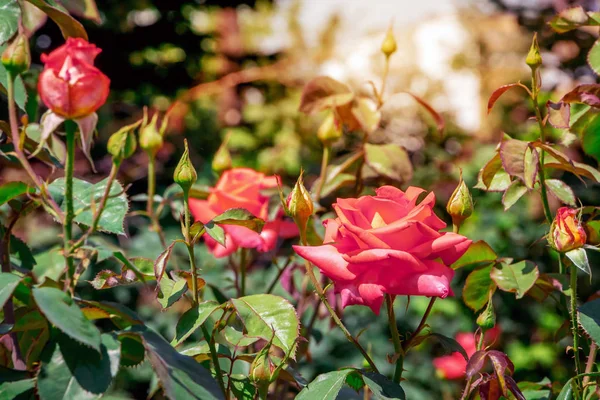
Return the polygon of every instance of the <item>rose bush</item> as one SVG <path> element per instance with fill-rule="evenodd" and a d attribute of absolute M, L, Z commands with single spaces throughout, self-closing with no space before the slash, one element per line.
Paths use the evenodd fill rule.
<path fill-rule="evenodd" d="M 190 199 L 190 210 L 196 220 L 205 223 L 230 208 L 244 208 L 256 216 L 267 221 L 260 234 L 242 226 L 228 225 L 223 227 L 226 233 L 225 242 L 225 247 L 218 243 L 208 235 L 204 235 L 208 248 L 216 258 L 229 256 L 239 248 L 251 248 L 256 249 L 260 252 L 268 252 L 275 248 L 278 237 L 289 238 L 297 235 L 297 229 L 295 224 L 289 221 L 284 221 L 281 214 L 273 219 L 269 219 L 269 196 L 263 192 L 277 188 L 277 176 L 266 176 L 266 175 L 248 168 L 234 168 L 223 173 L 215 187 L 211 188 L 208 200 Z"/>
<path fill-rule="evenodd" d="M 339 199 L 333 206 L 338 218 L 325 220 L 326 231 L 323 246 L 293 246 L 297 254 L 313 263 L 329 278 L 334 282 L 336 292 L 340 293 L 343 307 L 355 304 L 367 305 L 378 315 L 385 294 L 439 297 L 444 298 L 452 293 L 450 285 L 454 272 L 449 266 L 465 252 L 471 243 L 465 236 L 449 232 L 439 232 L 447 226 L 434 212 L 435 194 L 430 192 L 419 204 L 418 199 L 425 190 L 411 186 L 404 192 L 392 186 L 385 186 L 376 190 L 376 196 L 364 196 L 359 198 Z"/>

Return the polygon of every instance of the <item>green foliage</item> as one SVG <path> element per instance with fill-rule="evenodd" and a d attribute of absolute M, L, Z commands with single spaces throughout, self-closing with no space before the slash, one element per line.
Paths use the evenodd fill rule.
<path fill-rule="evenodd" d="M 64 37 L 80 37 L 87 40 L 88 36 L 82 24 L 68 14 L 68 12 L 53 0 L 26 0 L 47 14 L 59 27 Z"/>
<path fill-rule="evenodd" d="M 600 344 L 600 299 L 597 299 L 586 303 L 579 307 L 578 311 L 579 317 L 579 322 L 581 326 L 590 337 L 596 344 Z"/>
<path fill-rule="evenodd" d="M 220 307 L 219 303 L 212 301 L 207 301 L 194 306 L 183 314 L 177 323 L 175 336 L 171 344 L 176 347 L 191 335 Z"/>
<path fill-rule="evenodd" d="M 467 277 L 463 291 L 463 300 L 467 306 L 468 306 L 474 311 L 478 311 L 484 307 L 487 303 L 489 298 L 489 293 L 495 291 L 495 284 L 491 277 L 491 272 L 494 264 L 490 264 L 485 266 L 479 267 L 472 271 Z"/>
<path fill-rule="evenodd" d="M 13 182 L 8 182 L 0 186 L 0 205 L 5 203 L 22 195 L 29 193 L 33 193 L 36 191 L 23 182 L 15 181 L 11 181 Z"/>
<path fill-rule="evenodd" d="M 0 307 L 3 307 L 6 302 L 10 299 L 15 289 L 21 280 L 20 276 L 10 273 L 0 273 Z"/>
<path fill-rule="evenodd" d="M 388 144 L 380 145 L 367 143 L 365 146 L 365 163 L 370 167 L 378 174 L 397 182 L 401 183 L 409 181 L 412 177 L 413 173 L 413 168 L 407 152 L 400 146 L 393 144 Z"/>
<path fill-rule="evenodd" d="M 183 296 L 188 289 L 187 281 L 184 279 L 180 279 L 175 281 L 164 275 L 160 282 L 159 287 L 159 292 L 157 298 L 163 309 L 169 308 Z"/>
<path fill-rule="evenodd" d="M 106 190 L 107 182 L 108 178 L 94 184 L 78 179 L 74 179 L 73 185 L 74 195 L 74 203 L 75 217 L 74 222 L 88 226 L 92 224 L 95 215 L 94 211 L 100 202 Z M 98 224 L 98 229 L 102 231 L 119 234 L 125 234 L 124 227 L 124 219 L 129 208 L 128 200 L 123 188 L 119 182 L 114 181 L 111 186 L 108 199 L 105 207 Z M 64 211 L 65 208 L 64 197 L 65 182 L 64 178 L 58 178 L 51 183 L 48 187 L 51 194 Z"/>
<path fill-rule="evenodd" d="M 32 293 L 38 307 L 44 316 L 63 333 L 81 343 L 94 349 L 99 353 L 101 350 L 101 336 L 99 331 L 90 321 L 86 319 L 82 312 L 73 299 L 65 293 L 58 289 L 50 287 L 33 288 Z"/>
<path fill-rule="evenodd" d="M 21 11 L 17 0 L 0 0 L 0 44 L 2 44 L 9 40 L 17 31 L 19 19 L 21 14 Z"/>
<path fill-rule="evenodd" d="M 539 272 L 538 268 L 533 262 L 527 261 L 522 261 L 517 263 L 511 264 L 504 263 L 496 264 L 492 269 L 490 275 L 498 287 L 503 291 L 512 292 L 516 294 L 517 299 L 522 298 L 531 288 L 535 283 L 539 276 Z"/>

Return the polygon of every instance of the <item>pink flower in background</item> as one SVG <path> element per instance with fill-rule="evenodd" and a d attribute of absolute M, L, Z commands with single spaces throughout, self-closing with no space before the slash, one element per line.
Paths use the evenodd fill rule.
<path fill-rule="evenodd" d="M 456 379 L 462 379 L 466 373 L 467 362 L 461 353 L 457 352 L 453 352 L 452 354 L 434 358 L 433 364 L 438 373 L 442 378 L 451 380 Z M 469 359 L 476 351 L 476 339 L 474 333 L 467 333 L 463 332 L 456 335 L 455 339 L 464 349 Z M 500 334 L 500 330 L 498 326 L 495 327 L 487 331 L 484 336 L 484 344 L 493 344 Z"/>
<path fill-rule="evenodd" d="M 207 200 L 190 199 L 190 210 L 196 220 L 206 223 L 216 216 L 231 208 L 242 208 L 246 209 L 256 216 L 266 221 L 264 228 L 260 234 L 242 226 L 228 225 L 222 226 L 226 234 L 225 242 L 227 247 L 221 245 L 205 234 L 204 237 L 208 247 L 215 257 L 225 257 L 233 253 L 239 248 L 254 248 L 261 252 L 267 252 L 273 250 L 279 236 L 286 238 L 295 237 L 298 233 L 295 224 L 278 218 L 269 221 L 269 197 L 263 191 L 277 188 L 277 176 L 268 176 L 248 168 L 235 168 L 224 172 L 215 187 L 211 189 Z"/>
<path fill-rule="evenodd" d="M 447 225 L 434 214 L 435 195 L 430 193 L 417 205 L 417 199 L 425 190 L 411 186 L 404 192 L 392 186 L 383 186 L 376 190 L 376 196 L 363 196 L 359 198 L 339 199 L 333 206 L 338 218 L 325 220 L 326 231 L 323 246 L 294 246 L 296 253 L 314 264 L 334 282 L 336 292 L 340 293 L 343 307 L 354 304 L 367 305 L 378 315 L 385 294 L 438 297 L 444 298 L 452 293 L 450 285 L 454 272 L 449 266 L 465 252 L 472 242 L 465 237 L 454 233 L 438 232 Z"/>
<path fill-rule="evenodd" d="M 94 45 L 80 38 L 68 38 L 66 43 L 49 54 L 42 55 L 41 59 L 45 66 L 43 71 L 40 75 L 38 85 L 38 91 L 44 104 L 58 116 L 69 119 L 78 119 L 93 113 L 106 102 L 109 92 L 110 79 L 94 66 L 94 59 L 102 51 Z"/>

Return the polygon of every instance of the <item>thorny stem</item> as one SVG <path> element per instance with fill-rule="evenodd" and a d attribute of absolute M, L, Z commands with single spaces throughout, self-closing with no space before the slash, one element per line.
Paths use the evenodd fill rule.
<path fill-rule="evenodd" d="M 545 153 L 543 149 L 540 149 L 539 165 L 539 169 L 538 173 L 540 182 L 541 196 L 545 216 L 548 223 L 552 223 L 552 214 L 550 210 L 545 179 L 544 161 Z M 538 79 L 535 71 L 532 71 L 532 86 L 531 97 L 535 114 L 540 130 L 540 139 L 543 144 L 546 140 L 545 132 L 545 128 L 538 102 Z"/>
<path fill-rule="evenodd" d="M 113 183 L 116 177 L 119 167 L 113 163 L 110 173 L 107 180 L 107 184 L 103 196 L 97 209 L 93 223 L 87 235 L 88 236 L 95 232 L 109 197 L 110 197 L 110 191 Z"/>
<path fill-rule="evenodd" d="M 73 179 L 75 156 L 75 145 L 76 123 L 68 119 L 65 123 L 67 151 L 65 165 L 65 190 L 64 195 L 65 209 L 65 217 L 63 226 L 64 254 L 66 260 L 67 278 L 65 282 L 64 290 L 71 290 L 72 292 L 73 287 L 75 268 L 72 250 L 72 234 L 74 214 L 73 197 Z"/>
<path fill-rule="evenodd" d="M 20 146 L 20 139 L 18 126 L 16 105 L 14 99 L 14 81 L 15 77 L 9 73 L 7 84 L 7 93 L 9 110 L 9 118 L 11 134 L 15 155 L 31 179 L 40 191 L 43 197 L 50 206 L 60 222 L 64 221 L 64 213 L 58 205 L 47 191 L 44 183 L 35 172 L 23 152 Z"/>
<path fill-rule="evenodd" d="M 310 262 L 306 259 L 305 265 L 309 278 L 315 289 L 321 301 L 325 306 L 335 323 L 342 331 L 346 337 L 361 353 L 370 366 L 375 372 L 379 373 L 379 371 L 375 364 L 364 348 L 360 344 L 352 335 L 345 326 L 329 303 L 325 295 L 322 287 L 314 274 L 313 268 Z"/>
<path fill-rule="evenodd" d="M 11 273 L 10 258 L 10 238 L 12 226 L 9 226 L 4 233 L 4 237 L 0 243 L 0 261 L 2 273 Z M 16 332 L 11 332 L 8 339 L 12 342 L 13 362 L 15 369 L 20 370 L 25 370 L 26 366 L 22 356 Z M 5 323 L 11 325 L 15 324 L 15 319 L 12 296 L 5 302 L 3 309 Z"/>
<path fill-rule="evenodd" d="M 331 149 L 330 145 L 326 144 L 323 149 L 323 152 L 319 183 L 316 189 L 315 198 L 318 203 L 321 199 L 321 195 L 327 176 L 327 169 L 329 161 Z"/>
<path fill-rule="evenodd" d="M 154 213 L 154 201 L 156 182 L 155 171 L 155 167 L 156 161 L 154 156 L 149 154 L 148 167 L 148 174 L 147 181 L 148 179 L 147 205 L 146 210 L 149 216 L 153 219 Z"/>
<path fill-rule="evenodd" d="M 570 288 L 571 292 L 570 303 L 571 317 L 573 340 L 573 350 L 575 365 L 575 370 L 577 376 L 581 373 L 581 368 L 579 356 L 579 339 L 577 311 L 577 269 L 574 265 L 570 265 Z M 575 385 L 579 386 L 579 379 L 575 377 L 573 380 Z"/>
<path fill-rule="evenodd" d="M 585 374 L 588 374 L 592 372 L 593 367 L 595 363 L 596 355 L 598 347 L 594 341 L 592 341 L 592 343 L 590 347 L 590 351 L 587 360 L 585 370 Z M 589 381 L 590 377 L 586 375 L 583 379 L 583 386 L 585 387 Z"/>
<path fill-rule="evenodd" d="M 192 287 L 194 303 L 194 306 L 197 306 L 199 302 L 199 297 L 197 285 L 197 269 L 195 260 L 193 244 L 191 242 L 189 233 L 190 229 L 189 195 L 188 191 L 184 191 L 184 224 L 185 230 L 184 234 L 189 256 L 191 273 L 192 275 Z M 212 338 L 204 324 L 201 328 L 205 339 L 209 346 L 210 354 L 219 386 L 227 400 L 229 397 L 228 392 L 224 383 L 222 371 L 219 362 L 214 340 L 214 334 Z"/>
<path fill-rule="evenodd" d="M 385 295 L 386 300 L 388 316 L 390 331 L 394 348 L 396 360 L 396 364 L 393 378 L 393 382 L 400 383 L 401 375 L 402 375 L 404 358 L 405 353 L 404 353 L 401 339 L 399 334 L 394 310 L 393 305 L 395 297 L 388 294 Z"/>

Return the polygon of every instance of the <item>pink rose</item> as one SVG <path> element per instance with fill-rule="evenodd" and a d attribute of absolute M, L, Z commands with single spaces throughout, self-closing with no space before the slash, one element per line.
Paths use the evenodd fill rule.
<path fill-rule="evenodd" d="M 357 199 L 339 199 L 333 206 L 338 217 L 324 221 L 326 231 L 323 246 L 294 246 L 296 253 L 314 264 L 334 282 L 336 292 L 340 293 L 343 307 L 355 304 L 367 305 L 378 315 L 385 294 L 445 297 L 452 294 L 450 283 L 455 271 L 448 267 L 466 251 L 471 242 L 463 236 L 453 233 L 438 232 L 447 225 L 434 214 L 435 196 L 431 193 L 417 205 L 417 198 L 425 190 L 410 186 L 405 193 L 393 186 L 384 186 L 376 190 L 377 196 L 364 196 Z"/>
<path fill-rule="evenodd" d="M 454 379 L 461 379 L 465 376 L 467 363 L 463 355 L 458 352 L 453 352 L 452 354 L 434 358 L 433 364 L 439 375 L 440 375 L 445 379 L 453 380 Z M 463 347 L 469 359 L 476 351 L 476 341 L 474 333 L 463 333 L 465 332 L 456 334 L 456 341 Z M 494 343 L 500 334 L 500 328 L 497 326 L 485 332 L 484 341 L 487 344 Z"/>
<path fill-rule="evenodd" d="M 296 236 L 298 232 L 294 223 L 283 220 L 279 217 L 269 221 L 269 197 L 263 191 L 277 188 L 277 176 L 268 176 L 248 168 L 235 168 L 224 172 L 215 187 L 211 188 L 211 192 L 207 200 L 190 199 L 190 210 L 196 221 L 206 223 L 216 216 L 231 208 L 244 208 L 267 222 L 260 234 L 242 226 L 224 225 L 226 247 L 224 247 L 205 234 L 204 237 L 209 248 L 216 258 L 229 256 L 239 248 L 254 248 L 261 252 L 271 251 L 275 246 L 279 236 L 286 238 Z"/>

